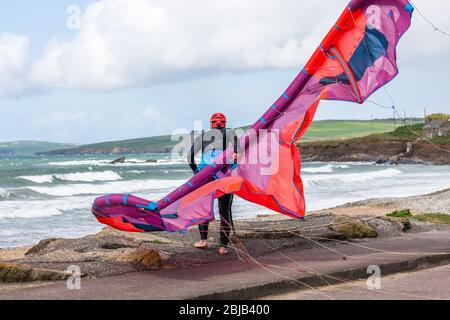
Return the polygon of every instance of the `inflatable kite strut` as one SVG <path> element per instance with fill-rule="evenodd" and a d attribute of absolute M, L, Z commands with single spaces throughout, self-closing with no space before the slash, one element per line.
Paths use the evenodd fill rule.
<path fill-rule="evenodd" d="M 300 153 L 295 144 L 304 134 L 313 120 L 318 105 L 321 100 L 338 100 L 355 102 L 361 104 L 375 91 L 396 77 L 398 70 L 396 62 L 396 47 L 403 34 L 409 29 L 414 8 L 407 0 L 353 0 L 349 4 L 301 72 L 284 93 L 252 127 L 240 141 L 242 150 L 247 154 L 257 151 L 259 147 L 258 139 L 250 139 L 250 132 L 260 132 L 260 129 L 279 130 L 279 145 L 270 151 L 276 155 L 272 164 L 248 164 L 243 161 L 238 166 L 225 164 L 233 156 L 234 148 L 229 148 L 211 164 L 169 195 L 158 201 L 150 201 L 126 194 L 111 194 L 96 199 L 91 210 L 99 222 L 123 231 L 140 232 L 165 231 L 174 232 L 182 232 L 193 226 L 214 220 L 214 200 L 222 195 L 232 193 L 242 198 L 293 218 L 303 218 L 305 213 L 304 189 L 300 175 Z M 268 167 L 272 172 L 267 175 L 262 175 L 261 170 Z"/>

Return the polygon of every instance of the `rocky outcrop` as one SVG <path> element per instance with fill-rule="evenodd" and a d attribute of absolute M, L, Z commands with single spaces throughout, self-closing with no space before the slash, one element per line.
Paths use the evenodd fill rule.
<path fill-rule="evenodd" d="M 4 263 L 0 263 L 0 282 L 9 283 L 33 282 L 38 281 L 51 281 L 66 280 L 72 275 L 66 272 L 56 270 L 52 270 L 39 268 L 34 268 L 30 266 L 21 264 Z"/>
<path fill-rule="evenodd" d="M 305 220 L 289 219 L 280 215 L 263 217 L 251 220 L 235 220 L 235 232 L 231 238 L 230 255 L 226 257 L 219 256 L 218 251 L 219 222 L 214 221 L 210 226 L 210 248 L 206 250 L 194 249 L 193 244 L 198 238 L 198 229 L 194 227 L 186 234 L 159 233 L 143 234 L 127 233 L 106 228 L 100 233 L 77 239 L 45 239 L 18 257 L 5 262 L 0 268 L 0 281 L 10 282 L 60 280 L 68 278 L 66 271 L 71 266 L 78 266 L 84 276 L 98 278 L 139 271 L 151 271 L 159 269 L 185 268 L 218 260 L 237 259 L 237 253 L 247 252 L 254 257 L 262 256 L 275 251 L 290 248 L 310 248 L 316 246 L 318 242 L 331 242 L 335 240 L 346 240 L 379 237 L 390 237 L 399 235 L 408 230 L 408 221 L 375 216 L 342 216 L 325 211 L 307 216 Z M 369 209 L 361 210 L 367 213 Z"/>
<path fill-rule="evenodd" d="M 39 253 L 43 250 L 50 244 L 53 242 L 62 239 L 51 238 L 50 239 L 46 239 L 42 240 L 36 245 L 30 248 L 25 254 L 25 256 Z"/>
<path fill-rule="evenodd" d="M 438 150 L 436 147 L 425 141 L 416 141 L 385 139 L 377 139 L 362 138 L 358 139 L 325 142 L 305 143 L 299 146 L 303 161 L 325 161 L 350 162 L 354 161 L 375 162 L 382 165 L 386 163 L 395 164 L 450 164 L 450 158 L 447 153 Z M 440 148 L 450 150 L 450 145 L 441 145 Z"/>
<path fill-rule="evenodd" d="M 142 248 L 144 249 L 140 249 L 123 253 L 118 258 L 118 260 L 123 262 L 130 263 L 142 266 L 149 270 L 161 268 L 162 264 L 161 256 L 160 256 L 159 252 L 153 249 L 148 249 Z"/>

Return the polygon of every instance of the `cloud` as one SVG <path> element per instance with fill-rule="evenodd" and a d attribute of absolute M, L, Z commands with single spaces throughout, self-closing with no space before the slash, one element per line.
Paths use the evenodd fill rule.
<path fill-rule="evenodd" d="M 212 0 L 103 0 L 91 4 L 81 16 L 81 28 L 74 38 L 69 40 L 54 39 L 50 41 L 40 58 L 32 62 L 25 80 L 30 87 L 48 89 L 71 89 L 110 90 L 146 86 L 206 74 L 221 72 L 244 72 L 272 68 L 284 68 L 297 67 L 302 64 L 318 42 L 322 33 L 316 32 L 319 26 L 327 27 L 335 19 L 336 11 L 332 9 L 326 11 L 328 15 L 311 15 L 317 5 L 311 4 L 298 5 L 298 1 L 290 0 L 232 0 L 226 1 Z M 334 1 L 328 0 L 329 7 L 339 7 Z"/>
<path fill-rule="evenodd" d="M 5 95 L 17 95 L 22 91 L 25 85 L 24 76 L 26 74 L 30 57 L 30 40 L 25 36 L 21 36 L 8 33 L 2 33 L 0 36 L 0 96 Z"/>
<path fill-rule="evenodd" d="M 29 61 L 29 40 L 24 36 L 5 35 L 0 38 L 0 47 L 7 47 L 6 54 L 0 54 L 0 95 L 17 94 L 31 90 L 79 89 L 84 90 L 114 90 L 139 87 L 146 87 L 167 82 L 223 72 L 249 72 L 268 69 L 301 68 L 348 1 L 325 0 L 320 2 L 291 0 L 132 0 L 101 0 L 89 5 L 81 18 L 81 28 L 72 39 L 54 39 L 50 41 L 40 57 L 33 61 Z M 409 63 L 438 52 L 443 61 L 450 51 L 450 45 L 438 40 L 432 45 L 423 45 L 430 33 L 429 27 L 421 21 L 414 37 L 410 36 L 406 41 L 411 57 Z M 450 23 L 441 12 L 450 11 L 450 2 L 443 0 L 431 3 L 417 0 L 424 11 L 433 16 L 438 16 L 437 23 L 450 29 Z"/>

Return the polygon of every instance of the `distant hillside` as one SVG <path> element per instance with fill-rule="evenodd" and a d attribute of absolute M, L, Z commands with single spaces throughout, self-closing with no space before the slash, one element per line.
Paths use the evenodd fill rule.
<path fill-rule="evenodd" d="M 361 137 L 377 133 L 384 133 L 393 131 L 395 128 L 395 124 L 394 120 L 376 120 L 372 121 L 350 120 L 344 120 L 340 121 L 334 120 L 327 120 L 323 121 L 317 121 L 312 124 L 305 135 L 302 139 L 304 141 L 331 140 Z"/>
<path fill-rule="evenodd" d="M 6 142 L 0 143 L 0 155 L 31 155 L 36 153 L 45 152 L 57 149 L 64 149 L 77 147 L 79 145 L 72 144 L 58 143 L 35 141 L 16 141 L 12 142 Z"/>
<path fill-rule="evenodd" d="M 368 162 L 389 163 L 420 164 L 424 163 L 433 164 L 450 164 L 450 157 L 447 155 L 450 150 L 450 137 L 441 137 L 429 140 L 423 138 L 423 131 L 424 123 L 419 123 L 412 126 L 402 126 L 391 132 L 375 134 L 362 137 L 339 140 L 329 140 L 309 142 L 305 141 L 299 144 L 301 151 L 303 161 L 361 161 Z"/>
<path fill-rule="evenodd" d="M 53 155 L 76 154 L 127 154 L 150 153 L 169 153 L 178 142 L 172 142 L 170 135 L 161 136 L 128 140 L 108 142 L 86 145 L 80 147 L 74 148 L 55 149 L 49 152 L 41 152 L 41 154 Z M 390 120 L 360 121 L 346 121 L 327 120 L 323 121 L 315 121 L 303 139 L 307 141 L 328 140 L 350 138 L 366 136 L 375 133 L 391 132 L 394 128 L 394 122 Z"/>
<path fill-rule="evenodd" d="M 38 153 L 40 154 L 49 155 L 64 155 L 87 154 L 129 154 L 152 153 L 169 153 L 178 142 L 171 142 L 171 136 L 165 135 L 167 136 L 161 136 L 128 140 L 107 142 L 86 145 L 75 148 L 63 149 L 59 149 L 51 151 Z"/>

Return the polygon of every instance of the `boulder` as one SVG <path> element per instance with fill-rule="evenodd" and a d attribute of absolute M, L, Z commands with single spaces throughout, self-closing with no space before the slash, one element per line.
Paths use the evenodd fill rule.
<path fill-rule="evenodd" d="M 61 239 L 51 238 L 50 239 L 46 239 L 41 241 L 36 245 L 29 249 L 25 254 L 26 257 L 28 255 L 40 253 L 42 251 L 46 248 L 47 248 L 49 244 L 58 240 L 62 240 Z"/>
<path fill-rule="evenodd" d="M 71 275 L 70 273 L 62 272 L 63 271 L 35 268 L 27 265 L 7 263 L 0 263 L 0 282 L 9 283 L 18 283 L 40 281 L 50 281 L 67 280 Z"/>
<path fill-rule="evenodd" d="M 372 228 L 366 224 L 356 219 L 350 217 L 344 216 L 340 216 L 335 219 L 330 225 L 330 229 L 343 235 L 348 239 L 353 239 L 372 238 L 377 237 L 377 232 Z"/>
<path fill-rule="evenodd" d="M 118 257 L 118 261 L 139 265 L 144 267 L 147 269 L 157 269 L 161 268 L 162 264 L 161 257 L 158 251 L 152 249 L 148 249 L 142 248 L 132 251 L 128 251 L 122 254 Z"/>
<path fill-rule="evenodd" d="M 109 164 L 120 164 L 125 163 L 126 159 L 125 157 L 120 157 L 122 158 L 119 158 L 115 160 L 114 160 Z"/>

